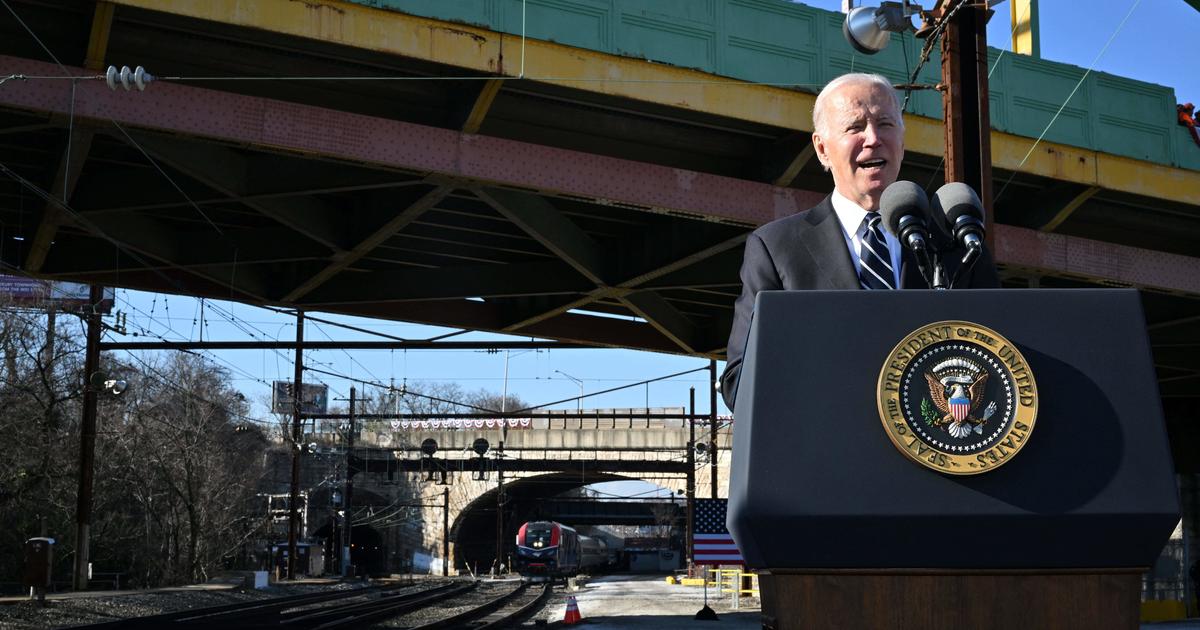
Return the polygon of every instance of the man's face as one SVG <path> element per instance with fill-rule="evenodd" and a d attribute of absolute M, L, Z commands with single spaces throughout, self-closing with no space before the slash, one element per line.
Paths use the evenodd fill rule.
<path fill-rule="evenodd" d="M 823 128 L 813 133 L 813 142 L 817 157 L 832 173 L 837 191 L 869 211 L 877 211 L 880 197 L 887 186 L 896 181 L 903 156 L 903 132 L 893 96 L 876 84 L 850 83 L 835 90 L 824 103 Z"/>

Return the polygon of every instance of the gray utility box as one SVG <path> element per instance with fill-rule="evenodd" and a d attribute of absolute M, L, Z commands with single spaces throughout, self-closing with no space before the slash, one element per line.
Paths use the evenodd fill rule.
<path fill-rule="evenodd" d="M 50 538 L 38 537 L 27 540 L 24 546 L 25 566 L 25 584 L 30 587 L 41 588 L 47 588 L 51 585 L 54 539 Z"/>

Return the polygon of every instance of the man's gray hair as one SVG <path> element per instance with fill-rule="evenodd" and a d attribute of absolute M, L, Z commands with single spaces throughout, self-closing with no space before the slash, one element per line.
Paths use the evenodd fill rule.
<path fill-rule="evenodd" d="M 904 126 L 903 117 L 898 93 L 888 78 L 878 74 L 860 73 L 848 73 L 835 78 L 826 85 L 817 96 L 814 106 L 813 113 L 814 132 L 826 138 L 830 135 L 824 125 L 826 124 L 824 112 L 829 95 L 844 85 L 855 83 L 877 85 L 893 96 L 897 118 L 897 123 L 902 130 Z"/>

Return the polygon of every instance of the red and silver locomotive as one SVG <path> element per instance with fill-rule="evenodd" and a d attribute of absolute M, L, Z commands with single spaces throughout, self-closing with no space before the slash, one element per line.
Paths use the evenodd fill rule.
<path fill-rule="evenodd" d="M 576 576 L 582 569 L 603 565 L 607 559 L 607 545 L 603 540 L 579 535 L 573 528 L 551 521 L 533 521 L 521 525 L 516 540 L 516 551 L 515 568 L 522 576 L 530 578 L 560 578 Z"/>

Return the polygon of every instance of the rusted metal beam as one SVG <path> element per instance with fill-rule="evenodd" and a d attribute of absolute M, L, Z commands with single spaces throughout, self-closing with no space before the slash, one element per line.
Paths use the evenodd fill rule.
<path fill-rule="evenodd" d="M 973 0 L 957 0 L 946 3 L 946 8 L 954 14 L 947 24 L 941 43 L 942 63 L 942 83 L 948 87 L 943 93 L 945 148 L 945 182 L 964 182 L 977 192 L 984 205 L 988 245 L 994 246 L 992 195 L 991 130 L 988 96 L 986 29 L 987 9 L 967 5 L 956 11 L 957 6 Z"/>

